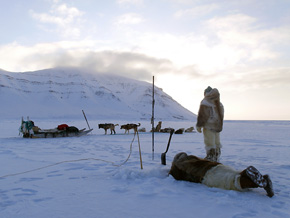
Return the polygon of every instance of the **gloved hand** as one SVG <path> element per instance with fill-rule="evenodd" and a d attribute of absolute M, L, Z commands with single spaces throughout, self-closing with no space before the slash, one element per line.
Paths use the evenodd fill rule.
<path fill-rule="evenodd" d="M 196 130 L 200 133 L 202 133 L 202 127 L 196 127 Z"/>

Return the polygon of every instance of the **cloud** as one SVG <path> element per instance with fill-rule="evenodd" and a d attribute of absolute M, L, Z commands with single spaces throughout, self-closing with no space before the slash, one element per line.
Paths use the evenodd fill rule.
<path fill-rule="evenodd" d="M 183 96 L 182 92 L 187 92 L 187 96 L 196 92 L 192 90 L 198 90 L 208 85 L 216 87 L 222 87 L 223 91 L 234 92 L 243 92 L 251 90 L 260 90 L 272 88 L 290 87 L 290 67 L 277 68 L 266 65 L 264 66 L 250 66 L 239 67 L 238 65 L 218 72 L 218 70 L 211 74 L 207 74 L 201 73 L 198 65 L 186 65 L 182 67 L 177 67 L 170 59 L 154 57 L 144 53 L 128 51 L 106 50 L 92 50 L 100 45 L 95 41 L 83 41 L 64 41 L 52 43 L 42 43 L 31 46 L 25 46 L 14 43 L 0 47 L 0 58 L 1 60 L 0 69 L 17 72 L 30 71 L 56 67 L 78 67 L 95 72 L 109 74 L 115 74 L 139 80 L 151 81 L 153 75 L 159 79 L 159 84 L 170 94 L 177 97 L 177 94 Z M 179 91 L 171 89 L 173 84 Z"/>
<path fill-rule="evenodd" d="M 126 76 L 132 78 L 144 80 L 150 79 L 154 73 L 164 73 L 172 70 L 173 66 L 171 62 L 165 59 L 161 60 L 141 54 L 128 52 L 104 51 L 98 52 L 84 52 L 76 54 L 72 53 L 66 53 L 62 54 L 62 58 L 55 61 L 55 66 L 67 66 L 80 67 L 96 71 L 101 73 L 105 73 L 116 74 Z"/>
<path fill-rule="evenodd" d="M 114 28 L 113 36 L 99 42 L 95 40 L 73 40 L 69 37 L 67 41 L 61 41 L 53 43 L 42 43 L 31 46 L 23 46 L 15 43 L 0 47 L 1 68 L 13 71 L 35 70 L 59 66 L 66 66 L 87 67 L 103 73 L 116 73 L 134 78 L 151 78 L 152 74 L 163 75 L 173 74 L 191 79 L 209 81 L 215 83 L 224 84 L 228 87 L 233 88 L 237 87 L 246 88 L 253 86 L 251 81 L 255 81 L 262 87 L 269 85 L 272 79 L 274 85 L 283 82 L 288 83 L 282 73 L 275 73 L 274 69 L 278 66 L 277 61 L 284 57 L 284 62 L 279 67 L 284 67 L 283 72 L 289 74 L 286 53 L 289 49 L 290 26 L 267 27 L 258 24 L 259 20 L 254 17 L 241 13 L 231 14 L 224 16 L 216 16 L 210 19 L 201 21 L 198 31 L 192 30 L 181 35 L 175 32 L 152 32 L 135 28 L 135 26 L 146 20 L 138 13 L 130 13 L 124 14 L 114 21 L 121 28 Z M 58 31 L 65 33 L 65 29 L 69 29 L 82 18 L 83 13 L 75 8 L 56 2 L 48 13 L 33 13 L 41 24 L 52 24 Z M 219 8 L 214 3 L 185 10 L 180 10 L 180 18 L 187 16 L 203 16 Z M 131 1 L 119 1 L 120 4 L 134 3 Z"/>
<path fill-rule="evenodd" d="M 49 12 L 45 13 L 39 13 L 32 10 L 30 10 L 30 15 L 35 19 L 42 24 L 51 24 L 55 26 L 54 28 L 49 28 L 49 26 L 45 26 L 44 28 L 48 31 L 55 31 L 59 33 L 62 37 L 77 38 L 81 35 L 80 24 L 82 21 L 83 12 L 74 7 L 69 7 L 65 4 L 61 4 L 60 5 L 58 1 L 55 1 L 51 8 Z"/>
<path fill-rule="evenodd" d="M 0 67 L 6 70 L 19 72 L 20 71 L 30 71 L 61 66 L 66 67 L 78 67 L 92 70 L 101 73 L 113 73 L 137 79 L 150 80 L 153 74 L 172 74 L 177 73 L 186 75 L 187 74 L 196 74 L 195 66 L 189 66 L 182 68 L 177 68 L 170 60 L 157 58 L 143 54 L 134 52 L 106 50 L 100 51 L 93 51 L 88 49 L 95 46 L 94 41 L 62 41 L 64 42 L 52 43 L 47 43 L 37 44 L 31 47 L 19 45 L 20 44 L 14 43 L 0 47 L 0 57 L 4 63 Z"/>
<path fill-rule="evenodd" d="M 235 46 L 239 44 L 243 46 L 255 46 L 261 43 L 274 44 L 289 44 L 289 40 L 285 40 L 289 37 L 290 31 L 289 26 L 283 26 L 272 28 L 267 28 L 264 26 L 257 25 L 258 21 L 256 18 L 243 14 L 235 14 L 222 17 L 216 17 L 209 20 L 205 22 L 208 28 L 213 33 L 221 40 L 231 45 Z"/>
<path fill-rule="evenodd" d="M 265 26 L 259 25 L 257 19 L 244 14 L 233 14 L 222 17 L 215 17 L 205 22 L 205 28 L 207 35 L 211 41 L 213 49 L 217 49 L 221 52 L 225 51 L 226 47 L 231 54 L 231 57 L 236 57 L 232 63 L 227 62 L 233 66 L 239 64 L 246 64 L 250 66 L 254 64 L 261 63 L 265 61 L 270 61 L 277 60 L 284 55 L 283 48 L 289 46 L 290 31 L 289 26 L 283 26 L 272 28 L 266 28 Z M 222 49 L 218 49 L 219 46 Z"/>
<path fill-rule="evenodd" d="M 128 14 L 124 14 L 118 17 L 115 22 L 116 25 L 133 25 L 141 23 L 145 21 L 145 19 L 143 19 L 141 15 L 134 13 L 126 13 Z"/>
<path fill-rule="evenodd" d="M 246 91 L 244 90 L 255 89 L 269 89 L 275 87 L 285 87 L 285 92 L 290 83 L 290 67 L 278 68 L 270 68 L 260 67 L 262 68 L 257 68 L 254 70 L 248 69 L 248 71 L 241 74 L 236 74 L 231 76 L 229 81 L 230 81 L 231 85 L 228 87 L 231 89 L 236 89 Z"/>
<path fill-rule="evenodd" d="M 183 4 L 190 5 L 195 4 L 201 1 L 202 0 L 167 0 L 170 2 L 177 4 Z"/>
<path fill-rule="evenodd" d="M 143 4 L 143 0 L 117 0 L 117 2 L 118 4 L 123 6 L 126 5 L 126 6 L 129 5 L 142 5 Z"/>
<path fill-rule="evenodd" d="M 252 25 L 253 25 L 256 23 L 257 19 L 251 16 L 244 14 L 230 14 L 230 15 L 215 17 L 207 21 L 208 24 L 213 28 L 218 30 L 222 30 L 222 29 L 226 30 L 231 28 L 238 29 L 246 30 L 248 31 L 254 28 Z M 238 26 L 236 25 L 239 24 Z"/>
<path fill-rule="evenodd" d="M 214 4 L 208 4 L 194 7 L 189 9 L 181 10 L 177 11 L 174 15 L 175 18 L 194 18 L 210 14 L 212 12 L 218 9 L 219 7 L 218 5 L 213 3 Z"/>

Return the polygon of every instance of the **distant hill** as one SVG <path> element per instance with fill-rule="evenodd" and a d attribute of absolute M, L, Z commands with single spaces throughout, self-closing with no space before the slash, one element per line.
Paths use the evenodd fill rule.
<path fill-rule="evenodd" d="M 150 120 L 152 111 L 152 84 L 149 83 L 115 75 L 110 75 L 98 73 L 91 73 L 79 68 L 55 68 L 31 72 L 15 73 L 0 70 L 0 84 L 1 118 L 17 118 L 29 116 L 33 119 L 36 118 L 71 118 L 82 117 L 82 111 L 83 109 L 90 118 L 99 119 L 115 119 L 124 120 L 135 119 Z M 186 109 L 159 88 L 155 86 L 155 116 L 156 120 L 191 120 L 197 116 Z"/>

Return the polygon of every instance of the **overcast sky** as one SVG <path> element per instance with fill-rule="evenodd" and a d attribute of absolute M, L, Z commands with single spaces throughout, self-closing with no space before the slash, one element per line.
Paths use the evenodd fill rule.
<path fill-rule="evenodd" d="M 290 120 L 290 0 L 284 0 L 104 0 L 12 0 L 0 0 L 0 69 L 16 72 L 32 71 L 59 66 L 73 66 L 93 69 L 101 73 L 113 73 L 151 82 L 154 74 L 155 84 L 188 109 L 197 114 L 204 89 L 208 86 L 218 88 L 221 94 L 221 100 L 225 108 L 225 119 L 261 120 L 276 119 Z"/>

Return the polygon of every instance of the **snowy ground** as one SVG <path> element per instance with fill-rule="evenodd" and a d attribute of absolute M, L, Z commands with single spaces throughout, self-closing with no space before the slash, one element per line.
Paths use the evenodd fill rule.
<path fill-rule="evenodd" d="M 290 121 L 226 121 L 221 137 L 223 145 L 221 162 L 237 169 L 243 169 L 250 165 L 254 165 L 263 174 L 269 174 L 272 178 L 275 194 L 273 198 L 267 197 L 264 189 L 254 189 L 247 192 L 238 192 L 209 188 L 204 185 L 181 181 L 177 181 L 167 174 L 175 154 L 182 151 L 202 157 L 205 155 L 202 134 L 194 133 L 186 133 L 182 135 L 173 135 L 170 148 L 167 154 L 167 166 L 161 165 L 160 160 L 160 154 L 165 151 L 168 140 L 170 134 L 162 133 L 155 134 L 155 155 L 152 161 L 152 154 L 151 133 L 139 133 L 144 170 L 140 169 L 139 153 L 137 139 L 135 139 L 131 156 L 127 163 L 119 167 L 104 161 L 110 161 L 120 165 L 129 155 L 130 147 L 134 134 L 124 135 L 124 131 L 117 127 L 117 135 L 104 135 L 104 131 L 96 128 L 99 121 L 90 121 L 90 126 L 94 129 L 91 135 L 77 138 L 39 139 L 25 139 L 18 136 L 19 120 L 1 121 L 0 132 L 0 218 L 52 218 L 133 217 L 184 217 L 213 217 L 217 218 L 280 217 L 290 217 L 290 189 L 289 185 L 290 175 L 290 144 Z M 193 126 L 194 122 L 163 122 L 163 127 L 171 127 L 176 128 Z M 40 121 L 34 120 L 36 125 L 42 128 L 49 128 L 54 127 L 64 122 Z M 65 122 L 82 128 L 87 126 L 85 121 Z M 102 160 L 88 160 L 59 163 L 65 161 L 86 159 L 93 158 Z M 150 128 L 150 123 L 141 121 L 142 127 Z M 16 175 L 11 175 L 36 169 L 46 167 L 38 170 Z M 127 123 L 119 121 L 119 125 Z"/>

